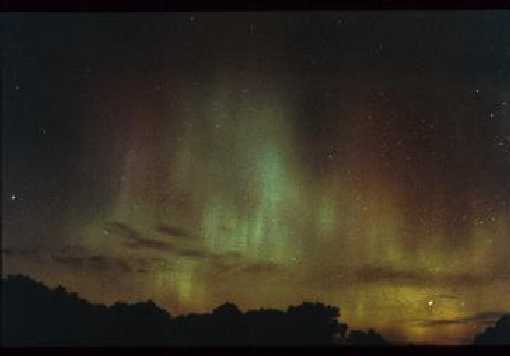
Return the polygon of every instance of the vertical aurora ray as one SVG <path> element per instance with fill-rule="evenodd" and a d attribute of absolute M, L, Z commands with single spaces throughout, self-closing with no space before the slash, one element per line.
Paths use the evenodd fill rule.
<path fill-rule="evenodd" d="M 186 213 L 202 221 L 197 229 L 209 250 L 215 253 L 236 252 L 258 259 L 282 258 L 289 243 L 286 225 L 291 204 L 299 201 L 296 183 L 292 181 L 292 164 L 289 150 L 290 146 L 288 135 L 291 129 L 280 108 L 282 104 L 269 103 L 253 89 L 251 95 L 256 97 L 257 105 L 242 102 L 230 84 L 223 84 L 216 87 L 212 86 L 212 95 L 203 99 L 192 95 L 193 107 L 201 109 L 188 112 L 183 132 L 176 133 L 179 139 L 171 161 L 168 184 L 174 196 L 183 196 L 184 204 L 191 208 Z M 176 217 L 168 216 L 168 222 Z M 173 213 L 177 209 L 168 209 Z"/>
<path fill-rule="evenodd" d="M 463 342 L 475 329 L 474 324 L 437 329 L 427 326 L 427 320 L 464 318 L 484 312 L 508 310 L 509 276 L 510 195 L 509 174 L 510 135 L 508 72 L 508 15 L 486 12 L 482 16 L 458 13 L 402 14 L 195 14 L 192 22 L 187 14 L 44 18 L 34 22 L 23 20 L 8 29 L 17 44 L 6 49 L 6 64 L 18 71 L 7 70 L 5 130 L 5 197 L 18 196 L 3 201 L 3 248 L 23 253 L 6 256 L 2 266 L 7 273 L 27 273 L 53 285 L 60 283 L 96 302 L 153 298 L 174 313 L 208 310 L 229 298 L 244 309 L 287 305 L 313 299 L 341 306 L 343 318 L 354 328 L 372 328 L 403 342 Z M 85 261 L 78 267 L 56 262 L 61 255 L 76 258 L 100 257 L 111 264 L 103 269 Z M 25 252 L 41 249 L 31 257 Z"/>

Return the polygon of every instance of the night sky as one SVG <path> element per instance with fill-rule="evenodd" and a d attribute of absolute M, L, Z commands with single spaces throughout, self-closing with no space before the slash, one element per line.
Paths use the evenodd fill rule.
<path fill-rule="evenodd" d="M 309 299 L 340 306 L 343 320 L 354 328 L 374 328 L 393 342 L 465 343 L 510 307 L 510 29 L 509 11 L 380 12 L 105 14 L 3 14 L 0 18 L 4 30 L 2 96 L 2 274 L 25 273 L 53 287 L 60 284 L 92 301 L 104 303 L 152 299 L 172 313 L 205 312 L 229 299 L 243 310 L 263 307 L 283 308 Z"/>

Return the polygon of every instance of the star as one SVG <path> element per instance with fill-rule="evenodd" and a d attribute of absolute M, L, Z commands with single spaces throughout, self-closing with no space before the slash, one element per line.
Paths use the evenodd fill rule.
<path fill-rule="evenodd" d="M 336 150 L 332 147 L 331 146 L 327 154 L 327 158 L 330 160 L 331 160 L 335 157 L 336 153 Z"/>
<path fill-rule="evenodd" d="M 11 193 L 10 199 L 13 201 L 17 200 L 17 197 L 15 193 L 13 193 L 12 195 Z"/>
<path fill-rule="evenodd" d="M 428 303 L 427 303 L 430 308 L 433 306 L 434 302 L 433 300 L 429 300 Z"/>

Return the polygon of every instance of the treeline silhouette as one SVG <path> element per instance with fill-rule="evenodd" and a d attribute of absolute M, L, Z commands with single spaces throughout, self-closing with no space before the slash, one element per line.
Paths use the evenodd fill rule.
<path fill-rule="evenodd" d="M 480 345 L 510 345 L 510 314 L 504 314 L 496 323 L 495 325 L 487 328 L 481 333 L 477 335 L 474 339 L 474 343 Z"/>
<path fill-rule="evenodd" d="M 7 276 L 1 280 L 2 300 L 2 346 L 288 346 L 321 345 L 386 345 L 387 343 L 381 336 L 372 330 L 366 332 L 353 330 L 349 332 L 347 324 L 338 322 L 339 308 L 318 303 L 305 302 L 298 306 L 291 306 L 285 311 L 270 309 L 263 309 L 241 312 L 235 304 L 228 302 L 214 309 L 211 313 L 186 315 L 174 317 L 151 301 L 130 304 L 118 302 L 110 306 L 90 303 L 60 286 L 51 290 L 43 284 L 23 275 Z"/>

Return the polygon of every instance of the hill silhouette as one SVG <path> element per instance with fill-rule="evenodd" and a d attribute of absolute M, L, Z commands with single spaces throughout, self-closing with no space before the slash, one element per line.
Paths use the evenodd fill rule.
<path fill-rule="evenodd" d="M 244 313 L 233 303 L 227 302 L 214 309 L 211 313 L 186 315 L 174 317 L 151 301 L 132 303 L 118 302 L 110 306 L 90 303 L 60 286 L 52 289 L 26 276 L 16 275 L 1 279 L 2 305 L 2 346 L 302 346 L 306 345 L 367 344 L 380 345 L 388 343 L 380 336 L 372 330 L 367 333 L 355 330 L 348 332 L 347 324 L 337 321 L 340 315 L 338 307 L 325 305 L 321 303 L 304 302 L 297 306 L 289 306 L 286 311 L 271 309 L 250 310 Z"/>
<path fill-rule="evenodd" d="M 496 323 L 495 325 L 487 328 L 480 334 L 477 335 L 474 339 L 474 344 L 485 345 L 510 345 L 510 314 L 504 314 Z"/>

